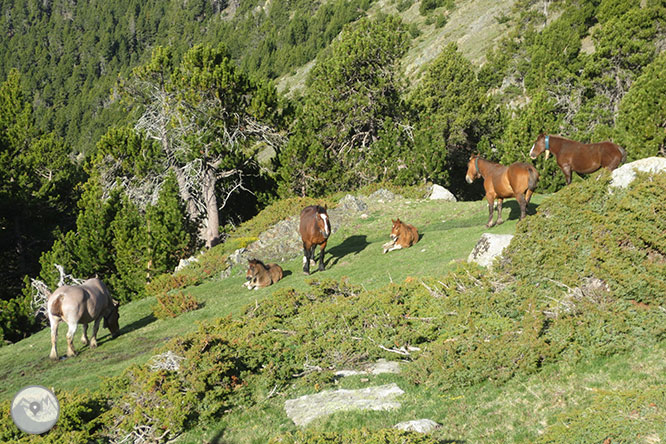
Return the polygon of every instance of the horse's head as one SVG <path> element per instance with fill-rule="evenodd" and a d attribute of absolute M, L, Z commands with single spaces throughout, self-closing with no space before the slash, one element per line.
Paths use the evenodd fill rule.
<path fill-rule="evenodd" d="M 396 220 L 391 219 L 393 224 L 390 236 L 390 237 L 392 241 L 396 241 L 400 235 L 402 228 L 403 223 L 401 222 L 399 218 Z"/>
<path fill-rule="evenodd" d="M 550 152 L 547 146 L 547 137 L 545 134 L 541 133 L 537 138 L 532 147 L 529 153 L 529 157 L 534 160 L 542 153 L 546 151 L 545 158 L 548 159 Z"/>
<path fill-rule="evenodd" d="M 103 319 L 103 327 L 109 329 L 113 338 L 117 337 L 119 333 L 119 311 L 118 309 L 119 303 L 111 298 L 111 309 Z"/>
<path fill-rule="evenodd" d="M 471 184 L 474 180 L 480 177 L 480 173 L 478 167 L 478 163 L 479 155 L 475 154 L 470 157 L 467 168 L 466 179 L 467 183 Z"/>
<path fill-rule="evenodd" d="M 318 206 L 315 221 L 317 228 L 326 239 L 330 236 L 331 230 L 330 221 L 327 214 L 327 208 Z"/>
<path fill-rule="evenodd" d="M 255 278 L 259 271 L 259 267 L 261 267 L 260 261 L 256 259 L 252 259 L 248 260 L 248 269 L 246 273 L 246 280 L 249 281 Z"/>

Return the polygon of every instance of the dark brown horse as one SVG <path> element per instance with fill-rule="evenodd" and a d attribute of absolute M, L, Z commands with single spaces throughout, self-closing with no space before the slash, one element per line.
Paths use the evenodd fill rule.
<path fill-rule="evenodd" d="M 271 264 L 267 265 L 257 259 L 252 259 L 248 261 L 248 269 L 246 273 L 246 283 L 244 284 L 249 290 L 263 288 L 271 285 L 279 281 L 283 276 L 283 269 L 277 264 Z"/>
<path fill-rule="evenodd" d="M 310 260 L 314 260 L 315 248 L 320 244 L 319 271 L 324 271 L 324 256 L 326 244 L 331 232 L 330 222 L 327 213 L 327 209 L 318 205 L 304 207 L 300 215 L 300 222 L 299 231 L 302 239 L 304 252 L 303 265 L 303 271 L 309 275 Z"/>
<path fill-rule="evenodd" d="M 402 222 L 399 218 L 396 220 L 392 220 L 393 225 L 392 230 L 390 235 L 391 241 L 383 245 L 383 253 L 409 247 L 417 243 L 419 239 L 419 234 L 415 226 Z"/>
<path fill-rule="evenodd" d="M 585 144 L 558 136 L 539 134 L 529 153 L 531 159 L 536 159 L 542 152 L 546 151 L 546 160 L 551 152 L 555 155 L 557 162 L 565 177 L 567 185 L 571 183 L 571 175 L 573 171 L 583 174 L 588 174 L 594 172 L 603 167 L 611 171 L 615 169 L 626 160 L 626 151 L 621 147 L 613 142 L 607 141 L 597 143 Z"/>
<path fill-rule="evenodd" d="M 71 357 L 76 355 L 73 345 L 73 339 L 78 323 L 82 324 L 83 331 L 82 342 L 86 345 L 90 342 L 90 348 L 95 348 L 97 344 L 96 337 L 101 320 L 104 319 L 104 327 L 110 330 L 112 337 L 117 337 L 119 330 L 119 323 L 118 302 L 112 299 L 107 288 L 99 278 L 93 278 L 85 281 L 80 285 L 70 286 L 66 285 L 60 287 L 50 295 L 47 304 L 47 308 L 51 329 L 51 348 L 50 359 L 58 360 L 56 345 L 58 325 L 62 320 L 68 324 L 67 341 L 68 348 L 67 355 Z M 94 322 L 91 340 L 88 342 L 87 331 L 87 326 L 89 322 Z"/>
<path fill-rule="evenodd" d="M 484 177 L 484 187 L 489 209 L 489 218 L 486 226 L 490 227 L 503 223 L 501 214 L 503 199 L 515 197 L 520 205 L 520 221 L 525 217 L 527 206 L 537 185 L 539 174 L 533 165 L 521 162 L 516 162 L 507 167 L 481 158 L 477 155 L 471 155 L 465 180 L 469 183 L 480 177 Z M 492 222 L 495 199 L 498 201 L 498 216 L 496 222 Z"/>

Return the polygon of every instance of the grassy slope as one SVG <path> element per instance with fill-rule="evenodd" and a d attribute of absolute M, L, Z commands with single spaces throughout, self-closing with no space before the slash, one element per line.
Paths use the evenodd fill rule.
<path fill-rule="evenodd" d="M 151 350 L 171 337 L 193 330 L 197 321 L 238 313 L 245 305 L 269 296 L 273 289 L 286 287 L 305 288 L 307 279 L 301 271 L 302 264 L 300 256 L 283 265 L 288 276 L 271 289 L 249 292 L 242 286 L 245 271 L 237 269 L 229 279 L 212 281 L 187 289 L 205 304 L 203 308 L 171 320 L 156 320 L 150 311 L 155 299 L 149 298 L 126 305 L 121 308 L 121 336 L 112 342 L 107 330 L 100 329 L 100 347 L 93 352 L 80 345 L 78 329 L 74 347 L 82 353 L 75 359 L 67 359 L 54 363 L 47 360 L 50 347 L 49 329 L 44 330 L 18 343 L 0 348 L 0 399 L 10 399 L 17 390 L 25 385 L 36 384 L 64 389 L 81 388 L 95 389 L 101 378 L 117 374 L 130 364 L 147 362 L 151 355 Z M 338 279 L 345 276 L 368 289 L 377 288 L 387 284 L 392 280 L 398 282 L 409 276 L 438 275 L 445 273 L 456 260 L 465 260 L 485 228 L 487 214 L 485 202 L 462 202 L 410 201 L 402 199 L 373 207 L 366 219 L 359 219 L 353 224 L 340 228 L 330 239 L 326 256 L 327 270 L 319 275 Z M 388 241 L 392 217 L 398 217 L 417 226 L 423 238 L 412 249 L 381 255 L 381 245 Z M 492 229 L 493 233 L 512 233 L 515 227 L 518 211 L 516 201 L 510 201 L 505 205 L 504 218 L 509 220 L 503 225 Z M 66 351 L 66 325 L 60 325 L 58 350 L 61 357 Z M 540 202 L 540 196 L 535 196 L 534 202 Z"/>
<path fill-rule="evenodd" d="M 666 375 L 666 345 L 639 350 L 627 355 L 610 357 L 576 367 L 562 365 L 546 367 L 537 375 L 514 378 L 502 387 L 487 383 L 468 388 L 444 392 L 434 392 L 423 386 L 415 385 L 400 375 L 356 376 L 339 382 L 340 388 L 355 388 L 396 381 L 407 393 L 401 397 L 402 408 L 391 412 L 342 413 L 315 421 L 309 427 L 315 430 L 338 431 L 353 427 L 390 427 L 397 422 L 428 417 L 444 426 L 434 433 L 437 439 L 470 442 L 532 442 L 544 428 L 560 421 L 560 415 L 574 408 L 593 410 L 600 394 L 653 388 Z M 380 288 L 391 281 L 400 282 L 409 277 L 444 275 L 456 261 L 465 260 L 480 235 L 487 230 L 483 226 L 487 216 L 484 202 L 450 203 L 400 200 L 374 206 L 367 212 L 368 216 L 338 230 L 331 238 L 326 271 L 312 275 L 336 278 L 346 277 L 368 289 Z M 239 313 L 246 304 L 252 304 L 270 296 L 273 289 L 289 287 L 305 288 L 308 278 L 302 275 L 300 257 L 283 264 L 287 277 L 271 289 L 249 292 L 242 287 L 242 270 L 237 270 L 227 280 L 213 280 L 188 290 L 205 304 L 203 308 L 171 320 L 161 321 L 151 317 L 151 298 L 126 305 L 121 310 L 122 336 L 112 341 L 104 329 L 99 348 L 93 351 L 83 347 L 78 357 L 53 363 L 47 359 L 49 347 L 48 329 L 19 343 L 0 349 L 0 398 L 9 400 L 20 387 L 30 384 L 39 384 L 60 389 L 95 389 L 103 377 L 117 374 L 129 364 L 146 362 L 152 355 L 152 350 L 169 338 L 193 330 L 197 321 Z M 187 433 L 179 442 L 213 442 L 263 443 L 278 433 L 297 429 L 284 413 L 283 400 L 299 394 L 281 387 L 276 396 L 251 408 L 234 410 L 217 423 L 207 424 Z M 381 255 L 381 245 L 387 241 L 391 217 L 397 216 L 415 224 L 423 236 L 414 248 Z M 510 200 L 505 207 L 506 224 L 489 231 L 495 233 L 512 233 L 517 223 L 517 204 Z M 651 434 L 638 442 L 659 442 L 660 436 Z M 65 349 L 63 328 L 59 344 L 61 355 Z M 537 195 L 534 202 L 538 204 L 547 198 Z M 631 411 L 618 411 L 617 415 L 632 415 Z"/>

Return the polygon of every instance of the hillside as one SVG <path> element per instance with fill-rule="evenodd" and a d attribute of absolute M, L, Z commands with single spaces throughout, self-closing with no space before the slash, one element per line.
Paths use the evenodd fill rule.
<path fill-rule="evenodd" d="M 166 437 L 188 442 L 313 442 L 326 436 L 334 442 L 351 443 L 358 434 L 380 434 L 400 442 L 570 442 L 657 442 L 664 437 L 664 340 L 664 273 L 663 216 L 657 191 L 666 188 L 666 176 L 642 177 L 627 190 L 607 195 L 608 174 L 598 174 L 550 196 L 538 196 L 531 212 L 537 212 L 516 225 L 516 202 L 506 202 L 507 222 L 491 232 L 517 234 L 495 273 L 463 263 L 483 229 L 487 211 L 483 202 L 444 203 L 411 199 L 370 203 L 365 215 L 335 231 L 330 243 L 326 271 L 304 278 L 299 257 L 283 263 L 287 277 L 269 289 L 249 292 L 242 287 L 242 269 L 225 280 L 214 279 L 184 290 L 202 302 L 204 307 L 171 320 L 154 320 L 150 298 L 121 307 L 122 336 L 113 340 L 104 334 L 98 350 L 81 349 L 79 357 L 48 363 L 48 331 L 0 350 L 3 399 L 27 382 L 54 386 L 71 421 L 53 433 L 76 440 L 105 431 L 118 438 L 137 425 L 138 418 L 151 418 L 148 426 L 168 428 Z M 301 433 L 284 414 L 285 399 L 338 387 L 351 389 L 393 382 L 405 390 L 401 408 L 393 412 L 344 413 L 318 420 Z M 424 237 L 411 249 L 381 255 L 379 249 L 386 240 L 390 220 L 395 214 L 418 226 Z M 356 368 L 380 358 L 402 361 L 401 375 L 357 376 L 342 380 L 333 377 L 333 370 Z M 379 431 L 400 421 L 428 417 L 443 425 L 430 436 Z M 187 358 L 179 371 L 149 370 L 150 357 L 168 350 Z M 5 414 L 0 420 L 0 436 L 6 441 L 17 439 Z M 101 383 L 102 393 L 71 395 L 72 388 L 93 390 Z M 419 348 L 405 357 L 390 351 L 407 345 Z"/>

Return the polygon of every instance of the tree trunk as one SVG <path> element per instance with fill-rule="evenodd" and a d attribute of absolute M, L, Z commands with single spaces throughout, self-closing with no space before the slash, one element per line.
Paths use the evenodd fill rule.
<path fill-rule="evenodd" d="M 218 244 L 220 240 L 219 227 L 219 212 L 217 198 L 215 191 L 215 188 L 217 179 L 215 170 L 211 168 L 207 168 L 205 172 L 202 187 L 202 191 L 205 199 L 206 213 L 205 225 L 202 229 L 207 248 L 210 248 Z"/>

